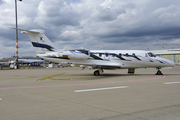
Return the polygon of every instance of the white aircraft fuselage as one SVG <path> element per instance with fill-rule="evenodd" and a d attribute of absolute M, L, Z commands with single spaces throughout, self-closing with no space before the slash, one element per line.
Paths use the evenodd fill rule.
<path fill-rule="evenodd" d="M 86 67 L 96 69 L 100 68 L 105 69 L 119 69 L 138 68 L 149 68 L 154 67 L 158 68 L 167 67 L 172 67 L 176 64 L 174 62 L 160 57 L 156 56 L 152 53 L 147 51 L 135 50 L 90 50 L 79 49 L 75 50 L 63 51 L 58 52 L 42 54 L 37 54 L 38 56 L 53 62 L 57 63 L 68 64 L 72 66 L 82 67 Z"/>

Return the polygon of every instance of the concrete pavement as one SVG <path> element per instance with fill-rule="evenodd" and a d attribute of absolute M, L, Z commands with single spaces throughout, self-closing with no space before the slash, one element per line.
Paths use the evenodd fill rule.
<path fill-rule="evenodd" d="M 180 67 L 175 67 L 172 69 L 163 69 L 164 76 L 155 76 L 156 70 L 154 69 L 137 69 L 135 75 L 128 75 L 127 70 L 105 71 L 105 73 L 100 76 L 93 76 L 93 70 L 81 70 L 78 68 L 67 68 L 45 69 L 23 70 L 0 70 L 0 118 L 3 120 L 43 120 L 58 120 L 56 119 L 65 120 L 119 120 L 171 120 L 180 120 L 180 114 Z"/>

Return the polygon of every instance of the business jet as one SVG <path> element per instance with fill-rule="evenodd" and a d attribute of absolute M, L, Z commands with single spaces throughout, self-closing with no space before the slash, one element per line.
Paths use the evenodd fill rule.
<path fill-rule="evenodd" d="M 138 50 L 92 50 L 84 49 L 64 50 L 58 50 L 46 36 L 44 30 L 37 29 L 31 30 L 29 30 L 17 29 L 22 31 L 21 33 L 27 34 L 29 37 L 31 42 L 37 53 L 37 56 L 46 60 L 50 61 L 64 65 L 68 65 L 74 67 L 80 67 L 83 69 L 87 68 L 91 69 L 95 69 L 94 74 L 96 76 L 98 76 L 103 73 L 105 69 L 111 69 L 109 70 L 120 69 L 128 69 L 128 73 L 130 74 L 134 74 L 135 73 L 135 69 L 140 68 L 157 68 L 157 75 L 162 75 L 162 73 L 159 69 L 167 67 L 172 67 L 176 64 L 174 62 L 157 56 L 152 53 L 153 52 Z"/>

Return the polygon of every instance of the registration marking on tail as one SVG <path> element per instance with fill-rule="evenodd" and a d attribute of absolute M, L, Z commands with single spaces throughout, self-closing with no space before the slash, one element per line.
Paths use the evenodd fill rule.
<path fill-rule="evenodd" d="M 73 91 L 75 92 L 85 92 L 92 91 L 105 90 L 116 89 L 123 88 L 127 88 L 129 86 L 118 86 L 120 87 L 115 87 L 101 88 L 92 89 L 78 90 Z"/>

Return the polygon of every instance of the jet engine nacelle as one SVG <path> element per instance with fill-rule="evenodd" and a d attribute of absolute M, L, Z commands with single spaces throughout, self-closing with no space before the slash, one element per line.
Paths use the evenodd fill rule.
<path fill-rule="evenodd" d="M 89 55 L 88 54 L 76 51 L 62 51 L 64 52 L 59 52 L 58 56 L 59 54 L 59 58 L 60 57 L 72 59 L 88 59 L 89 57 Z"/>

